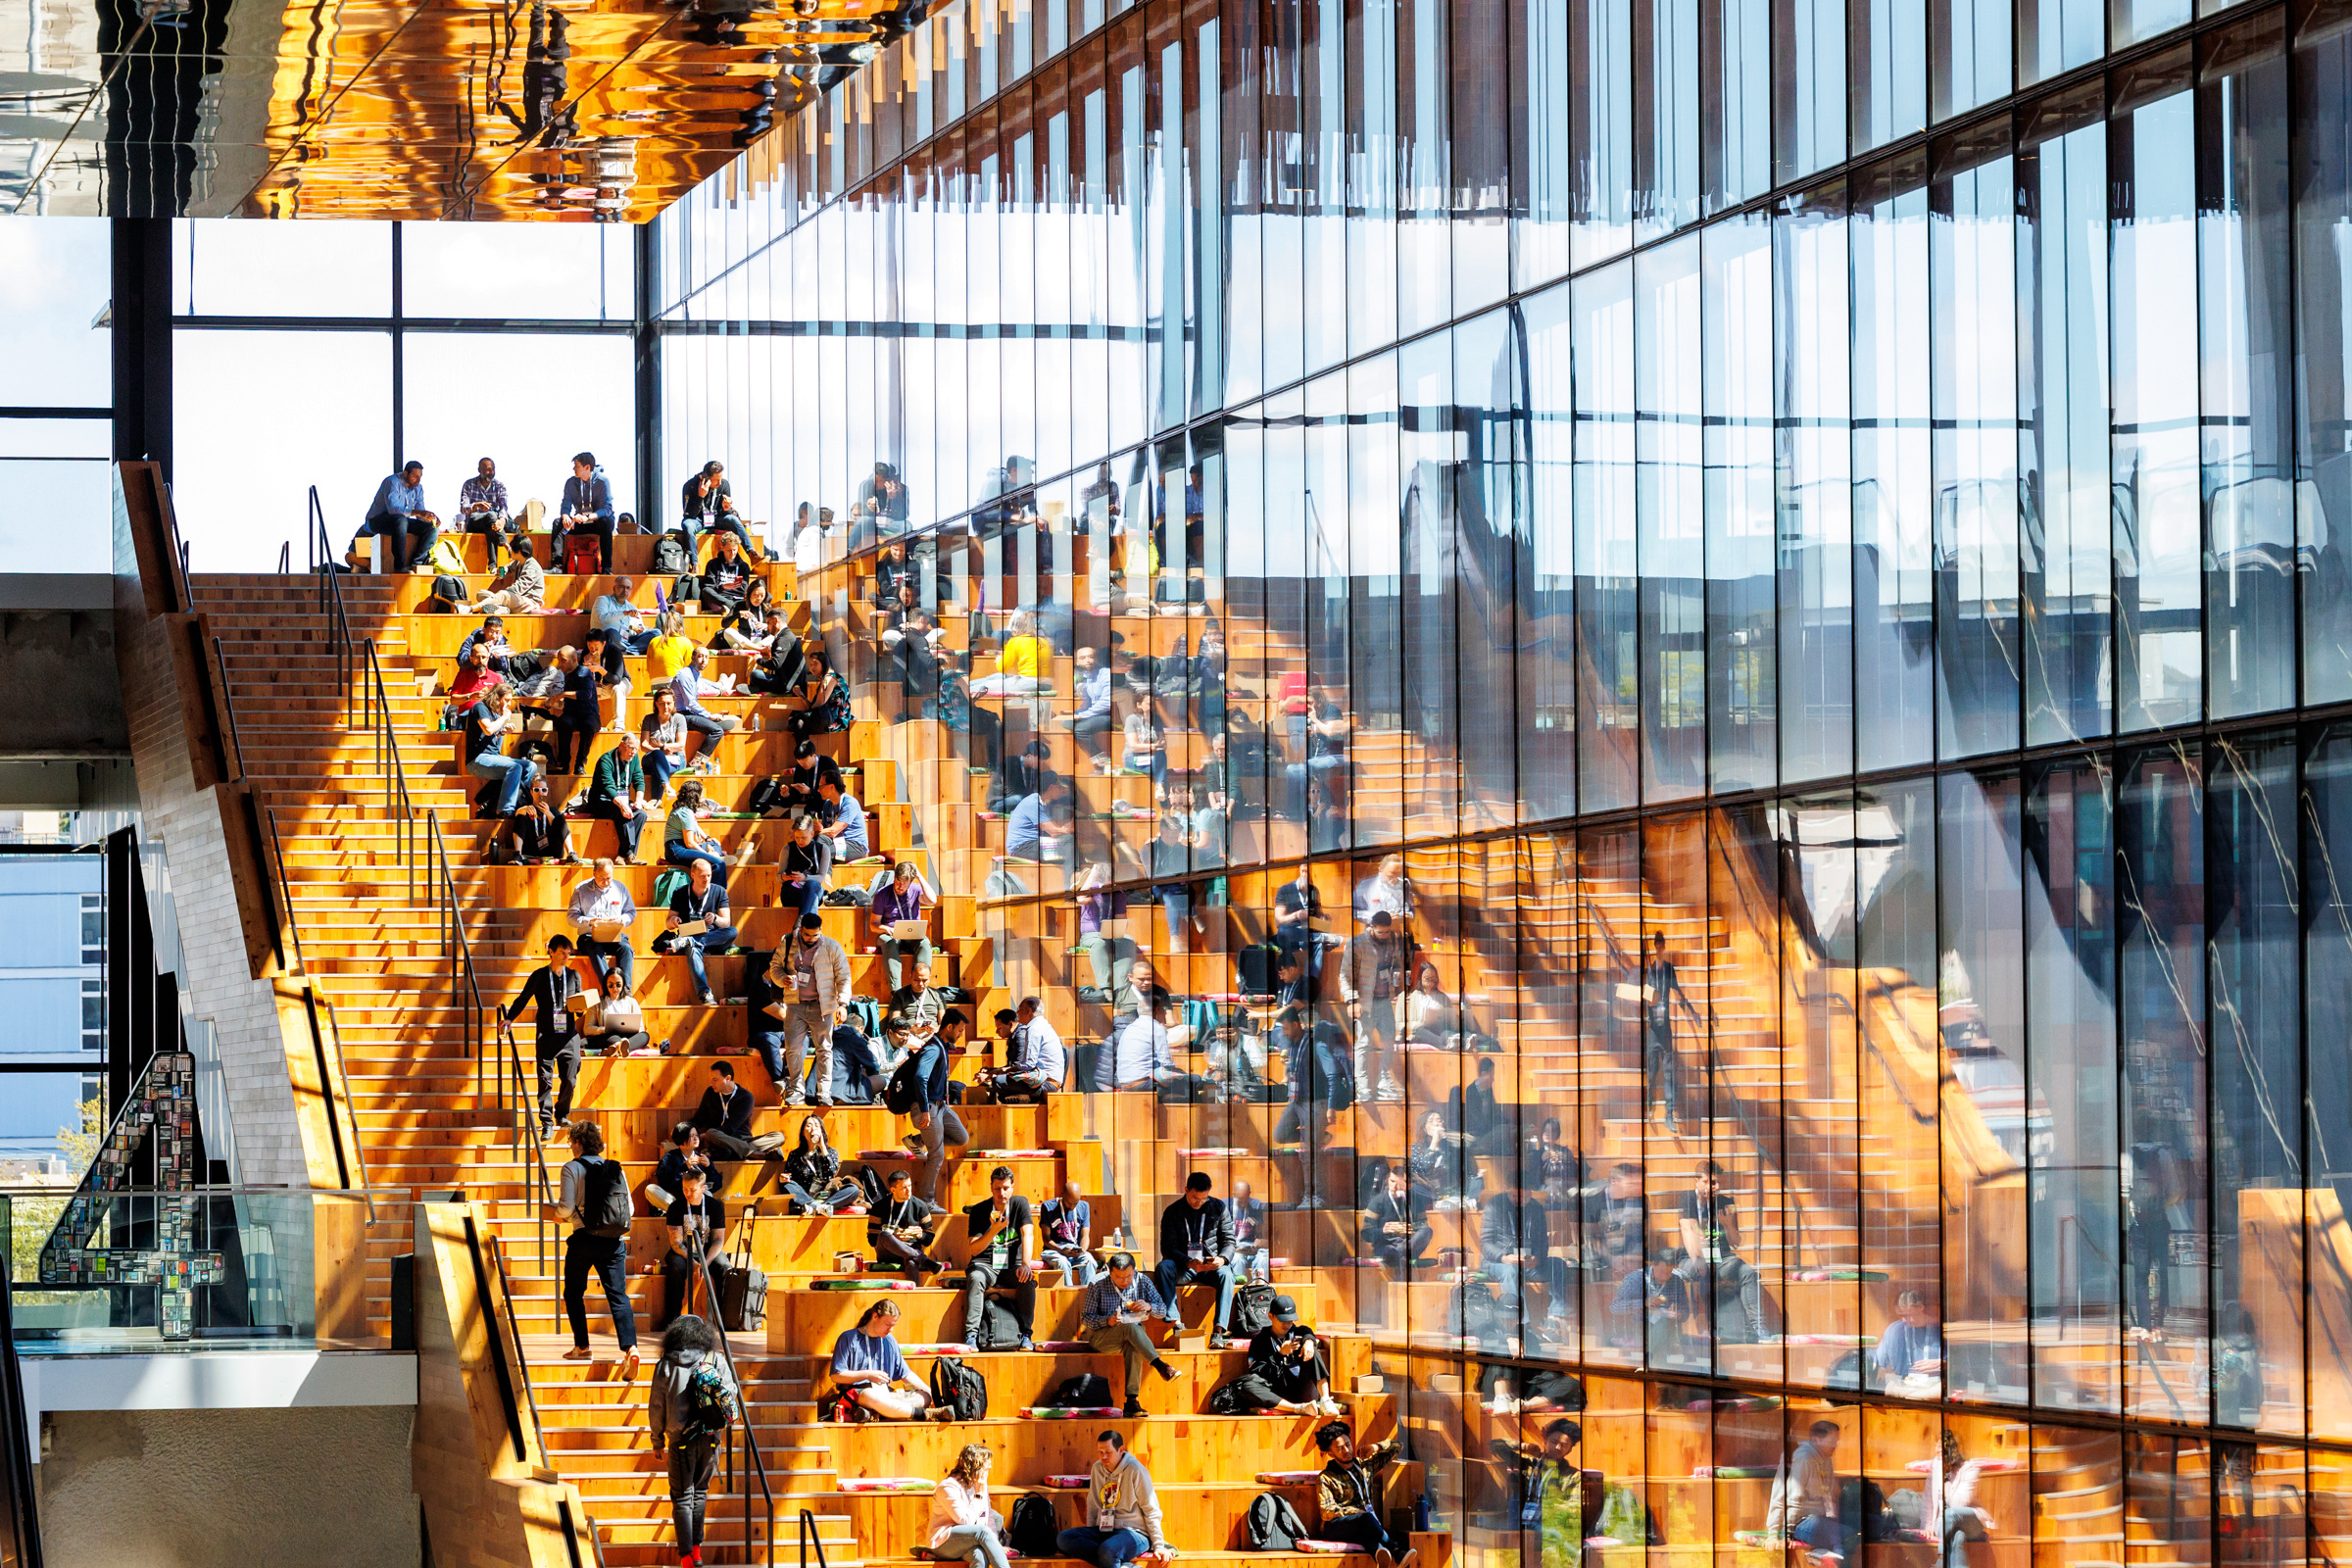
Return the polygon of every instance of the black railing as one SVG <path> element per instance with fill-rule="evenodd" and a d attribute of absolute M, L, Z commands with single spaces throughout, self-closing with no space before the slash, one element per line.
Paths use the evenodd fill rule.
<path fill-rule="evenodd" d="M 808 1558 L 813 1547 L 817 1568 L 826 1568 L 819 1528 L 811 1511 L 804 1507 L 799 1512 L 798 1528 L 799 1532 L 800 1568 L 808 1568 Z"/>
<path fill-rule="evenodd" d="M 336 687 L 345 695 L 345 729 L 353 728 L 353 684 L 355 641 L 340 590 L 340 568 L 316 486 L 308 490 L 308 549 L 312 571 L 318 579 L 318 612 L 328 617 L 328 641 L 336 666 Z"/>
<path fill-rule="evenodd" d="M 415 805 L 408 789 L 395 721 L 373 639 L 362 641 L 354 661 L 360 722 L 350 727 L 367 729 L 371 746 L 374 769 L 383 776 L 383 810 L 394 831 L 397 861 L 407 875 L 407 898 L 416 901 L 418 846 Z"/>
<path fill-rule="evenodd" d="M 0 1563 L 7 1568 L 42 1568 L 42 1545 L 37 1513 L 37 1491 L 30 1448 L 35 1425 L 28 1416 L 14 1332 L 12 1293 L 0 1278 L 0 1466 L 6 1470 L 5 1497 L 6 1519 L 0 1521 Z"/>

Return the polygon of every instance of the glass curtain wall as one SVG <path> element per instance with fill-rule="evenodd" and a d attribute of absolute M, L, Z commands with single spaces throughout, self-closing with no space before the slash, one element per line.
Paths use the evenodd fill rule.
<path fill-rule="evenodd" d="M 2341 1055 L 2352 927 L 2337 869 L 2352 852 L 2351 518 L 2352 7 L 1603 0 L 1444 7 L 1152 1 L 1057 17 L 959 0 L 662 219 L 655 237 L 665 462 L 720 456 L 793 559 L 835 666 L 855 672 L 851 743 L 986 959 L 959 980 L 991 1006 L 1032 995 L 1073 1052 L 1068 1084 L 1128 1214 L 1155 1213 L 1194 1167 L 1263 1201 L 1273 1272 L 1320 1264 L 1319 1316 L 1364 1328 L 1428 1449 L 1432 1520 L 1516 1547 L 1553 1405 L 1579 1403 L 1587 1535 L 1736 1557 L 1802 1521 L 1774 1513 L 1773 1481 L 1828 1423 L 1884 1512 L 1840 1521 L 1850 1543 L 1930 1540 L 1965 1464 L 1998 1560 L 2038 1561 L 2101 1508 L 2184 1561 L 2294 1561 L 2327 1547 L 2352 1392 L 2351 1089 Z"/>

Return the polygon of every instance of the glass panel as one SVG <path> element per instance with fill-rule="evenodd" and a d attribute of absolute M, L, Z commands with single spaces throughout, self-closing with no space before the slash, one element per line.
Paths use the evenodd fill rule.
<path fill-rule="evenodd" d="M 1524 291 L 1565 273 L 1569 265 L 1569 231 L 1578 189 L 1573 148 L 1575 117 L 1571 92 L 1569 0 L 1510 0 L 1513 137 L 1510 160 L 1512 202 L 1512 286 Z"/>
<path fill-rule="evenodd" d="M 174 334 L 174 506 L 181 534 L 205 571 L 274 571 L 281 545 L 305 538 L 307 489 L 316 485 L 324 511 L 327 535 L 339 549 L 357 533 L 380 481 L 400 458 L 391 453 L 391 343 L 384 333 L 180 330 Z M 450 468 L 426 475 L 427 507 L 450 515 L 464 469 Z M 256 431 L 267 431 L 272 449 L 302 455 L 299 465 L 254 464 L 250 444 Z M 329 379 L 341 389 L 332 399 L 318 398 L 315 389 Z"/>
<path fill-rule="evenodd" d="M 2202 568 L 2198 470 L 2197 322 L 2185 303 L 2196 297 L 2197 256 L 2194 117 L 2186 51 L 2176 51 L 2118 74 L 2109 147 L 2115 172 L 2111 259 L 2115 328 L 2113 340 L 2113 486 L 2118 727 L 2130 731 L 2193 721 L 2202 712 Z"/>
<path fill-rule="evenodd" d="M 1924 155 L 1892 160 L 1856 177 L 1849 227 L 1852 273 L 1853 549 L 1855 768 L 1863 773 L 1927 760 L 1934 755 L 1932 554 L 1935 505 L 1930 410 L 1932 378 L 1928 196 Z"/>
<path fill-rule="evenodd" d="M 2289 277 L 2287 69 L 2283 47 L 2283 13 L 2275 11 L 2207 44 L 2197 103 L 2200 190 L 2198 216 L 2201 291 L 2204 492 L 2208 499 L 2206 664 L 2210 711 L 2219 718 L 2287 707 L 2294 697 L 2292 568 L 2294 537 L 2289 419 L 2293 397 Z"/>
<path fill-rule="evenodd" d="M 1841 161 L 1846 154 L 1846 115 L 1848 91 L 1844 0 L 1774 0 L 1775 71 L 1774 176 L 1776 183 L 1797 179 Z"/>
<path fill-rule="evenodd" d="M 1945 1215 L 1942 1267 L 1949 1392 L 1956 1398 L 2022 1402 L 2028 1390 L 2024 1339 L 2027 1258 L 2025 1157 L 2031 1120 L 2026 1098 L 2021 913 L 2019 782 L 2014 775 L 1957 773 L 1938 779 L 1940 942 L 1938 1021 L 1943 1050 L 1939 1134 Z"/>
<path fill-rule="evenodd" d="M 1702 236 L 1706 601 L 1710 785 L 1719 792 L 1770 787 L 1778 780 L 1776 562 L 1775 557 L 1771 225 L 1759 216 L 1713 225 Z"/>
<path fill-rule="evenodd" d="M 1399 349 L 1401 577 L 1397 593 L 1402 654 L 1397 702 L 1403 723 L 1399 749 L 1402 837 L 1421 838 L 1452 833 L 1457 821 L 1463 712 L 1456 681 L 1458 631 L 1453 588 L 1460 566 L 1454 487 L 1463 433 L 1456 429 L 1450 333 L 1438 333 Z M 1368 816 L 1359 826 L 1373 840 L 1387 836 Z M 1359 661 L 1358 704 L 1369 705 Z M 1363 758 L 1358 757 L 1358 780 L 1367 774 Z M 1355 573 L 1368 575 L 1361 564 L 1350 564 Z"/>
<path fill-rule="evenodd" d="M 179 220 L 174 222 L 175 313 L 205 316 L 385 317 L 391 314 L 391 224 L 344 220 L 270 221 L 220 220 Z"/>
<path fill-rule="evenodd" d="M 1524 517 L 1523 403 L 1517 347 L 1508 314 L 1496 311 L 1454 329 L 1453 408 L 1462 453 L 1454 483 L 1454 567 L 1452 575 L 1460 708 L 1452 728 L 1459 739 L 1463 825 L 1507 824 L 1517 818 L 1516 742 L 1523 723 L 1515 709 L 1515 676 L 1510 652 L 1519 634 L 1513 618 L 1516 580 L 1527 533 Z"/>
<path fill-rule="evenodd" d="M 2352 697 L 2352 269 L 2345 264 L 2352 240 L 2352 29 L 2339 7 L 2327 26 L 2309 26 L 2299 33 L 2294 50 L 2292 91 L 2297 113 L 2290 176 L 2295 198 L 2293 273 L 2295 291 L 2297 565 L 2302 627 L 2303 692 L 2306 702 L 2330 702 Z"/>
<path fill-rule="evenodd" d="M 1789 722 L 1780 726 L 1782 778 L 1792 783 L 1850 772 L 1853 764 L 1852 691 L 1851 446 L 1848 357 L 1852 332 L 1843 186 L 1836 183 L 1788 201 L 1775 220 L 1776 429 L 1779 621 L 1778 689 Z"/>
<path fill-rule="evenodd" d="M 401 227 L 402 314 L 416 317 L 629 319 L 634 309 L 632 229 L 622 224 L 412 222 Z"/>
<path fill-rule="evenodd" d="M 2025 937 L 2028 954 L 2027 1161 L 2032 1174 L 2033 1348 L 2035 1402 L 2046 1407 L 2117 1412 L 2122 1403 L 2120 1175 L 2116 1089 L 2119 1066 L 2115 1019 L 2116 902 L 2112 783 L 2103 767 L 2053 766 L 2034 777 L 2025 806 Z"/>
<path fill-rule="evenodd" d="M 2017 166 L 2018 259 L 2022 493 L 2025 498 L 2026 742 L 2032 745 L 2104 734 L 2111 730 L 2111 511 L 2107 389 L 2107 150 L 2096 84 L 2030 107 Z"/>
<path fill-rule="evenodd" d="M 1579 690 L 1589 700 L 1579 708 L 1579 801 L 1586 811 L 1633 805 L 1638 787 L 1639 703 L 1637 514 L 1635 501 L 1632 270 L 1629 263 L 1588 275 L 1572 285 L 1575 405 L 1575 539 Z"/>
<path fill-rule="evenodd" d="M 1854 150 L 1859 154 L 1922 129 L 1927 120 L 1928 69 L 1927 7 L 1923 0 L 1854 0 L 1850 6 L 1851 71 L 1849 114 Z"/>
<path fill-rule="evenodd" d="M 1516 575 L 1518 599 L 1518 748 L 1521 813 L 1526 820 L 1569 815 L 1575 808 L 1577 727 L 1574 498 L 1577 482 L 1572 386 L 1571 290 L 1563 284 L 1528 300 L 1521 309 L 1527 366 L 1527 533 Z"/>
<path fill-rule="evenodd" d="M 19 570 L 35 564 L 41 573 L 113 573 L 112 465 L 107 459 L 0 457 L 0 559 L 17 564 Z M 191 557 L 202 569 L 218 569 L 211 551 L 199 556 L 191 546 Z M 90 421 L 102 435 L 109 429 L 104 421 Z M 271 549 L 270 565 L 274 568 L 275 551 Z"/>
<path fill-rule="evenodd" d="M 1643 254 L 1636 261 L 1635 473 L 1642 622 L 1642 762 L 1643 799 L 1653 801 L 1684 799 L 1702 793 L 1705 786 L 1706 666 L 1703 565 L 1705 542 L 1699 237 L 1693 236 Z"/>
<path fill-rule="evenodd" d="M 112 272 L 108 221 L 100 218 L 0 218 L 0 407 L 107 407 L 112 405 L 112 334 L 98 323 L 110 305 Z"/>
<path fill-rule="evenodd" d="M 2311 1173 L 2302 1218 L 2308 1226 L 2309 1297 L 2304 1337 L 2309 1348 L 2309 1411 L 2312 1436 L 2335 1441 L 2352 1437 L 2352 1052 L 2317 1049 L 2309 1051 L 2306 1136 Z M 2305 754 L 2302 801 L 2302 877 L 2308 913 L 2303 937 L 2309 1041 L 2329 1042 L 2352 1038 L 2352 880 L 2341 868 L 2352 863 L 2352 727 L 2339 722 L 2317 729 Z"/>
<path fill-rule="evenodd" d="M 1700 160 L 1705 211 L 1718 214 L 1764 192 L 1772 181 L 1771 0 L 1701 0 L 1702 110 Z"/>
<path fill-rule="evenodd" d="M 2205 889 L 2202 757 L 2191 743 L 2119 762 L 2118 881 L 2120 955 L 2125 1306 L 2139 1350 L 2126 1368 L 2127 1413 L 2198 1423 L 2210 1415 L 2204 1374 L 2210 1319 L 2208 1234 L 2209 1199 L 2207 1048 L 2204 984 Z"/>
<path fill-rule="evenodd" d="M 1576 124 L 1575 157 L 1579 173 L 1576 220 L 1571 236 L 1571 265 L 1580 270 L 1623 251 L 1631 242 L 1633 175 L 1633 125 L 1631 0 L 1571 0 L 1571 78 L 1582 90 L 1582 110 Z"/>

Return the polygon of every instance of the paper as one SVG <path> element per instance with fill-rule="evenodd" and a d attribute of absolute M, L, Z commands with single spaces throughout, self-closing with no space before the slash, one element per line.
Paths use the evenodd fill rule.
<path fill-rule="evenodd" d="M 708 923 L 701 918 L 681 923 L 676 929 L 676 934 L 685 937 L 698 937 L 706 933 L 709 928 Z"/>
<path fill-rule="evenodd" d="M 589 931 L 593 939 L 600 943 L 611 943 L 618 939 L 626 929 L 625 923 L 617 919 L 601 918 L 590 922 Z"/>

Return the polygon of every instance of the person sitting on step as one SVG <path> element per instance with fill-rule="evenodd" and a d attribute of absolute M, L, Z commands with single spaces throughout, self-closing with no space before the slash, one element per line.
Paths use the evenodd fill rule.
<path fill-rule="evenodd" d="M 858 1407 L 881 1419 L 902 1420 L 923 1416 L 929 1405 L 929 1397 L 908 1367 L 893 1335 L 902 1313 L 897 1302 L 886 1299 L 868 1306 L 856 1325 L 838 1336 L 828 1369 L 832 1388 L 847 1393 Z"/>
<path fill-rule="evenodd" d="M 1332 1421 L 1316 1430 L 1317 1447 L 1326 1455 L 1326 1463 L 1318 1480 L 1319 1539 L 1348 1542 L 1373 1553 L 1374 1568 L 1416 1568 L 1420 1556 L 1403 1537 L 1386 1528 L 1381 1519 L 1382 1505 L 1374 1475 L 1399 1457 L 1400 1446 L 1394 1438 L 1358 1451 L 1351 1431 L 1344 1422 Z"/>

